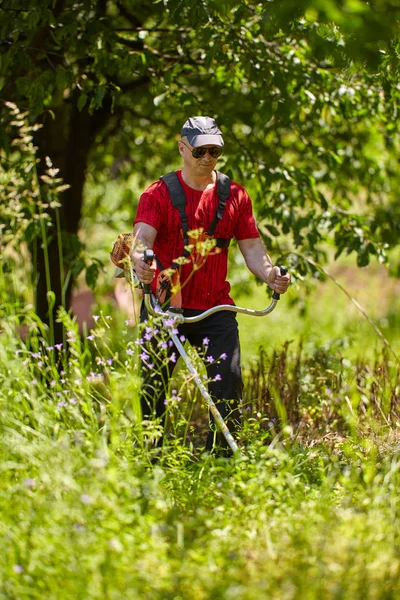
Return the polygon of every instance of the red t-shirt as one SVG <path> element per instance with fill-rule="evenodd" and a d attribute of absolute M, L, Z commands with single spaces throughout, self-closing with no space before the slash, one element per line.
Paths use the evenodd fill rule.
<path fill-rule="evenodd" d="M 163 268 L 169 268 L 175 259 L 183 255 L 183 241 L 179 211 L 172 204 L 166 185 L 161 179 L 149 186 L 141 196 L 134 224 L 143 222 L 158 230 L 153 249 Z M 190 263 L 181 266 L 180 275 L 182 290 L 182 308 L 204 310 L 220 304 L 234 304 L 229 295 L 231 285 L 226 281 L 228 265 L 228 248 L 221 248 L 217 254 L 213 249 L 203 264 L 197 271 L 193 272 L 194 256 L 189 257 Z M 231 194 L 226 203 L 222 218 L 215 228 L 214 237 L 240 240 L 259 237 L 253 214 L 251 201 L 245 189 L 235 182 L 231 182 Z M 219 200 L 216 191 L 216 186 L 201 192 L 190 187 L 182 180 L 181 171 L 176 171 L 183 187 L 187 201 L 186 210 L 190 230 L 203 228 L 206 232 L 215 215 Z M 156 277 L 153 282 L 153 292 L 155 292 Z"/>

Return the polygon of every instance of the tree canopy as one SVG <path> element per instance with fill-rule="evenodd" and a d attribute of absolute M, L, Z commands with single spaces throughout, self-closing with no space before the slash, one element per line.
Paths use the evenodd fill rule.
<path fill-rule="evenodd" d="M 298 0 L 294 1 L 212 0 L 100 0 L 3 0 L 0 4 L 0 98 L 15 102 L 28 113 L 31 124 L 40 124 L 34 139 L 39 154 L 38 174 L 43 177 L 47 168 L 45 159 L 48 155 L 69 188 L 60 193 L 60 221 L 65 247 L 65 273 L 69 273 L 80 249 L 77 239 L 87 168 L 95 175 L 111 168 L 106 158 L 113 155 L 114 175 L 123 179 L 133 170 L 143 182 L 157 178 L 175 161 L 176 136 L 188 115 L 209 114 L 216 117 L 226 139 L 225 171 L 250 189 L 261 230 L 270 248 L 278 238 L 286 240 L 280 251 L 290 253 L 290 267 L 303 275 L 311 268 L 306 257 L 323 262 L 327 238 L 332 238 L 337 254 L 356 252 L 358 265 L 367 265 L 372 254 L 385 262 L 387 250 L 399 243 L 399 178 L 397 172 L 399 144 L 398 106 L 400 96 L 399 73 L 399 27 L 400 3 L 396 0 Z M 4 111 L 1 145 L 4 158 L 9 155 L 13 129 Z M 53 288 L 61 289 L 58 249 L 50 252 Z M 45 297 L 44 259 L 37 253 L 38 299 Z M 47 301 L 38 310 L 42 317 L 49 311 Z"/>

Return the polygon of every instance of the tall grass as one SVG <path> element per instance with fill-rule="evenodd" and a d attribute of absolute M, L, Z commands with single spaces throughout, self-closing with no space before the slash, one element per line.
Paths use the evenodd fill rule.
<path fill-rule="evenodd" d="M 242 334 L 246 358 L 243 427 L 238 439 L 243 455 L 226 460 L 204 452 L 208 413 L 183 370 L 176 372 L 166 399 L 168 419 L 162 452 L 154 463 L 152 447 L 160 432 L 160 423 L 141 420 L 138 329 L 99 307 L 93 330 L 80 337 L 77 323 L 62 308 L 57 315 L 65 330 L 65 343 L 54 345 L 29 303 L 22 262 L 9 250 L 14 216 L 24 214 L 17 204 L 8 222 L 10 238 L 1 238 L 7 250 L 7 267 L 0 271 L 1 314 L 0 353 L 0 599 L 93 600 L 97 599 L 194 600 L 388 599 L 400 597 L 399 457 L 399 366 L 386 346 L 375 342 L 368 355 L 349 353 L 349 329 L 356 323 L 337 304 L 318 302 L 310 317 L 296 318 L 283 297 L 276 312 L 265 320 L 265 329 L 251 325 Z M 24 234 L 30 222 L 29 201 L 26 219 L 19 223 Z M 12 194 L 13 182 L 9 175 L 4 187 Z M 392 309 L 388 308 L 378 319 L 386 319 Z"/>
<path fill-rule="evenodd" d="M 68 352 L 47 345 L 38 322 L 26 346 L 15 335 L 14 317 L 3 315 L 0 345 L 0 405 L 1 449 L 0 536 L 3 550 L 0 562 L 0 598 L 137 598 L 154 599 L 263 598 L 396 598 L 399 592 L 398 521 L 399 441 L 395 419 L 399 399 L 398 376 L 385 353 L 377 355 L 374 365 L 344 362 L 334 348 L 316 348 L 308 355 L 302 346 L 286 346 L 271 355 L 264 352 L 248 371 L 241 443 L 243 458 L 219 459 L 202 452 L 199 437 L 184 440 L 183 429 L 176 420 L 190 419 L 189 429 L 205 426 L 206 410 L 191 406 L 190 394 L 174 407 L 163 453 L 154 465 L 139 422 L 139 382 L 133 330 L 126 327 L 114 342 L 112 316 L 99 314 L 95 329 L 84 340 L 79 337 L 76 323 L 60 312 L 68 334 Z"/>

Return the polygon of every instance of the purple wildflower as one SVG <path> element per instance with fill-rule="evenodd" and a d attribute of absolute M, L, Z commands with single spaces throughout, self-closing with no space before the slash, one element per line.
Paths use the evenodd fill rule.
<path fill-rule="evenodd" d="M 221 375 L 219 374 L 218 373 L 215 377 L 216 382 L 217 381 L 221 381 L 222 379 Z"/>
<path fill-rule="evenodd" d="M 18 564 L 14 564 L 16 565 L 13 565 L 13 571 L 18 574 L 24 573 L 23 572 L 24 570 L 22 566 Z"/>
<path fill-rule="evenodd" d="M 95 338 L 96 337 L 92 334 L 88 336 L 87 337 L 86 339 L 90 341 L 93 341 Z"/>
<path fill-rule="evenodd" d="M 82 494 L 80 497 L 81 502 L 86 505 L 91 504 L 92 502 L 92 498 L 87 494 Z"/>
<path fill-rule="evenodd" d="M 170 361 L 174 363 L 176 363 L 176 354 L 174 353 L 173 352 L 170 358 Z"/>
<path fill-rule="evenodd" d="M 208 346 L 210 342 L 209 338 L 207 337 L 206 336 L 203 340 L 203 344 L 204 346 Z"/>
<path fill-rule="evenodd" d="M 227 359 L 227 355 L 226 353 L 222 353 L 220 357 L 222 360 L 226 360 Z"/>
<path fill-rule="evenodd" d="M 31 478 L 25 478 L 24 481 L 25 486 L 30 489 L 34 488 L 36 484 L 35 479 Z"/>
<path fill-rule="evenodd" d="M 211 355 L 209 356 L 207 356 L 206 359 L 207 362 L 211 363 L 215 360 L 214 359 Z"/>
<path fill-rule="evenodd" d="M 164 324 L 165 327 L 173 327 L 175 324 L 175 319 L 171 318 L 164 320 L 163 324 Z"/>

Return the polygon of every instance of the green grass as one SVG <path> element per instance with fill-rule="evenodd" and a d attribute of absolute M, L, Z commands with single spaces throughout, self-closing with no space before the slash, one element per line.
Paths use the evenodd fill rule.
<path fill-rule="evenodd" d="M 103 435 L 84 436 L 82 430 L 66 431 L 62 423 L 55 433 L 56 422 L 47 421 L 48 431 L 35 432 L 21 422 L 11 420 L 11 411 L 2 417 L 1 463 L 2 467 L 0 535 L 3 549 L 0 564 L 0 598 L 94 599 L 117 598 L 172 599 L 176 600 L 284 598 L 333 598 L 363 599 L 396 598 L 398 594 L 400 561 L 397 550 L 399 542 L 399 455 L 381 452 L 378 444 L 355 438 L 339 443 L 334 451 L 320 445 L 312 450 L 277 442 L 267 447 L 254 438 L 243 459 L 227 460 L 203 457 L 195 462 L 173 448 L 159 465 L 150 467 L 144 454 L 125 440 L 122 427 L 110 428 L 111 439 L 107 441 Z"/>
<path fill-rule="evenodd" d="M 151 441 L 157 434 L 157 423 L 141 423 L 139 405 L 140 381 L 137 366 L 136 329 L 126 328 L 121 314 L 102 312 L 90 339 L 81 339 L 68 315 L 60 315 L 67 331 L 69 353 L 48 348 L 33 313 L 25 313 L 31 333 L 25 346 L 15 334 L 16 309 L 4 303 L 0 341 L 0 546 L 0 600 L 43 599 L 246 600 L 269 598 L 276 600 L 384 600 L 400 597 L 399 520 L 400 435 L 397 426 L 399 402 L 399 366 L 362 315 L 351 307 L 346 296 L 328 281 L 307 295 L 302 315 L 292 301 L 302 291 L 295 287 L 281 299 L 275 312 L 262 319 L 240 317 L 245 374 L 244 427 L 238 440 L 243 456 L 224 460 L 203 452 L 207 412 L 182 371 L 174 381 L 184 401 L 170 403 L 166 442 L 159 460 L 154 464 Z M 396 300 L 391 300 L 391 283 L 376 273 L 357 282 L 360 301 L 398 352 Z M 254 296 L 241 298 L 239 303 L 253 308 L 267 305 L 263 288 L 254 287 Z M 378 281 L 385 295 L 372 297 Z"/>

